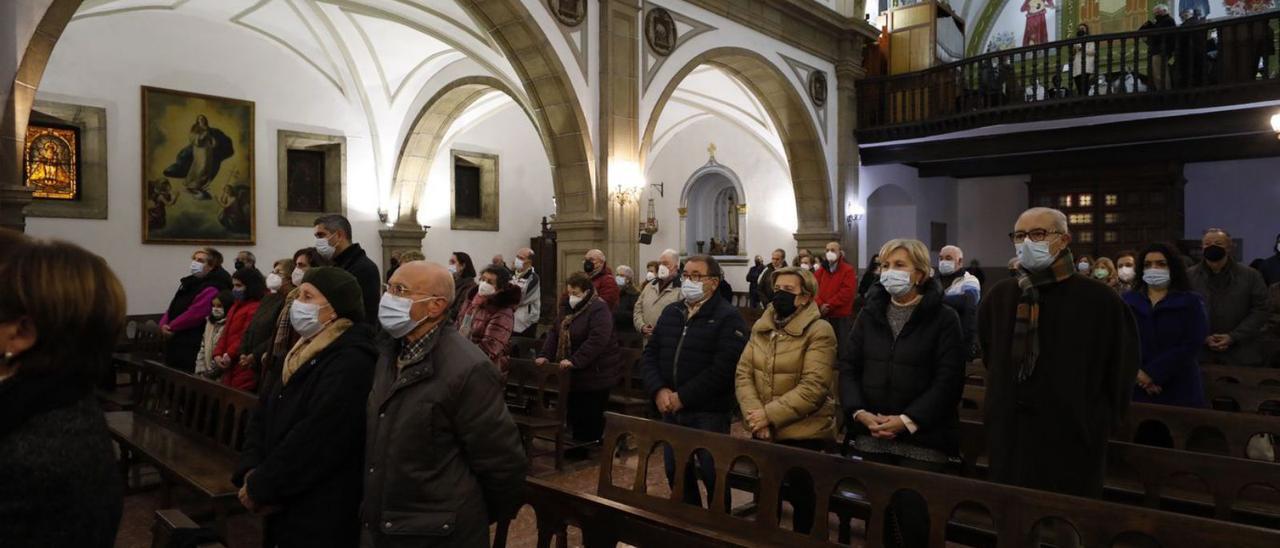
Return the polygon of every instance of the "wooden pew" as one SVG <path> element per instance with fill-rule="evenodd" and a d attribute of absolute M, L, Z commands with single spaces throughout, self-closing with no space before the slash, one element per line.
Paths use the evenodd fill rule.
<path fill-rule="evenodd" d="M 133 410 L 105 413 L 109 431 L 121 448 L 121 469 L 127 480 L 130 468 L 137 461 L 149 463 L 160 471 L 163 482 L 161 507 L 169 507 L 172 501 L 171 488 L 175 483 L 187 486 L 211 502 L 219 532 L 225 534 L 228 505 L 237 503 L 237 490 L 230 481 L 244 438 L 244 431 L 258 400 L 253 394 L 233 389 L 212 381 L 168 368 L 158 362 L 146 361 L 139 369 L 139 402 Z"/>
<path fill-rule="evenodd" d="M 163 360 L 164 344 L 158 324 L 161 314 L 130 315 L 126 319 L 126 327 L 116 345 L 109 367 L 104 372 L 96 392 L 99 400 L 107 410 L 130 410 L 136 404 L 138 395 L 137 389 L 139 367 L 147 360 Z"/>
<path fill-rule="evenodd" d="M 1273 386 L 1280 387 L 1280 369 L 1264 367 L 1245 367 L 1202 364 L 1201 369 L 1206 383 L 1215 382 L 1233 383 L 1251 386 Z"/>
<path fill-rule="evenodd" d="M 570 388 L 570 375 L 561 372 L 556 364 L 537 365 L 534 359 L 514 358 L 509 359 L 509 368 L 505 396 L 507 405 L 522 435 L 527 456 L 531 460 L 537 456 L 554 455 L 555 470 L 561 470 L 567 442 L 565 435 L 567 416 L 567 405 L 555 395 L 567 394 Z M 554 444 L 551 452 L 534 450 L 534 439 L 549 440 Z"/>
<path fill-rule="evenodd" d="M 224 548 L 223 544 L 212 538 L 211 534 L 202 528 L 182 511 L 177 509 L 163 509 L 155 511 L 155 520 L 152 526 L 152 548 L 183 548 L 187 547 L 202 548 Z"/>
<path fill-rule="evenodd" d="M 530 502 L 539 517 L 540 541 L 571 523 L 583 529 L 586 546 L 611 546 L 618 542 L 647 546 L 659 545 L 630 522 L 648 516 L 647 527 L 688 531 L 694 536 L 679 546 L 829 546 L 828 513 L 833 510 L 832 496 L 816 496 L 815 521 L 809 534 L 802 535 L 780 527 L 777 511 L 785 473 L 796 471 L 809 474 L 817 494 L 837 493 L 850 484 L 874 518 L 867 522 L 866 544 L 882 546 L 882 517 L 892 495 L 905 488 L 924 497 L 930 517 L 930 546 L 942 546 L 953 531 L 958 508 L 980 508 L 995 518 L 988 532 L 1001 545 L 1026 545 L 1038 524 L 1053 516 L 1073 524 L 1084 546 L 1101 546 L 1139 536 L 1166 547 L 1223 545 L 1272 547 L 1280 545 L 1280 531 L 1272 530 L 1020 488 L 884 465 L 696 430 L 609 413 L 596 497 L 553 493 L 532 482 Z M 728 469 L 741 458 L 753 462 L 759 483 L 756 495 L 760 512 L 751 520 L 731 516 L 724 506 Z M 708 508 L 686 505 L 680 501 L 686 459 L 697 448 L 713 454 L 718 487 Z M 676 484 L 668 498 L 646 493 L 648 471 L 652 465 L 661 466 L 661 451 L 652 451 L 666 442 L 677 456 Z M 615 453 L 621 443 L 641 448 L 635 472 L 623 472 L 621 484 L 614 483 Z M 607 501 L 619 503 L 599 512 L 610 516 L 595 524 L 594 514 Z"/>
<path fill-rule="evenodd" d="M 1205 396 L 1212 407 L 1217 410 L 1250 413 L 1256 413 L 1275 414 L 1280 411 L 1280 386 L 1264 385 L 1253 385 L 1223 382 L 1205 382 Z"/>

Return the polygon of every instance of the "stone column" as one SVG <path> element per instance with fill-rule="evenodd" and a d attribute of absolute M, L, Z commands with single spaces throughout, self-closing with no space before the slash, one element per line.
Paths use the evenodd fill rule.
<path fill-rule="evenodd" d="M 417 225 L 398 223 L 392 227 L 378 231 L 381 239 L 382 255 L 382 260 L 380 264 L 380 270 L 384 276 L 390 267 L 390 260 L 393 253 L 409 251 L 423 251 L 422 241 L 427 233 L 426 229 Z"/>
<path fill-rule="evenodd" d="M 865 71 L 862 65 L 864 37 L 850 31 L 840 42 L 840 57 L 835 66 L 837 90 L 836 94 L 835 113 L 837 121 L 837 183 L 836 218 L 842 247 L 855 267 L 863 261 L 859 253 L 859 221 L 854 221 L 851 226 L 847 219 L 849 204 L 858 200 L 859 157 L 855 132 L 857 127 L 856 81 L 865 77 Z"/>
<path fill-rule="evenodd" d="M 562 220 L 558 219 L 550 224 L 556 233 L 557 261 L 557 274 L 559 279 L 554 281 L 557 287 L 557 294 L 563 292 L 563 282 L 571 273 L 583 271 L 584 254 L 591 249 L 600 247 L 601 242 L 606 241 L 607 227 L 604 221 L 587 219 L 575 220 Z M 624 264 L 616 262 L 611 255 L 609 259 L 611 264 Z M 552 282 L 544 279 L 544 283 Z"/>
<path fill-rule="evenodd" d="M 834 241 L 840 241 L 842 234 L 835 232 L 807 232 L 794 234 L 798 249 L 808 249 L 816 256 L 820 256 L 827 243 Z M 788 257 L 793 256 L 793 253 L 788 253 Z M 853 256 L 850 254 L 846 251 L 846 256 Z"/>
<path fill-rule="evenodd" d="M 607 224 L 607 246 L 605 250 L 610 266 L 629 265 L 634 269 L 638 258 L 639 193 L 620 202 L 612 189 L 617 184 L 609 178 L 621 175 L 643 177 L 643 167 L 639 163 L 639 112 L 641 27 L 641 7 L 638 0 L 600 0 L 600 47 L 599 118 L 600 158 L 598 176 L 604 181 L 602 187 L 610 190 Z M 558 242 L 564 247 L 564 237 L 558 235 Z"/>

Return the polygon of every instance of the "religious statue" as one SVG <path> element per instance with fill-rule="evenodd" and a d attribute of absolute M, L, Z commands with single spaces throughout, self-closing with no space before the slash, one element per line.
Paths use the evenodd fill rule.
<path fill-rule="evenodd" d="M 1026 20 L 1022 44 L 1024 46 L 1043 44 L 1048 42 L 1047 10 L 1057 8 L 1053 0 L 1024 0 L 1020 10 L 1026 13 Z"/>
<path fill-rule="evenodd" d="M 721 242 L 714 237 L 710 238 L 710 255 L 716 256 L 725 255 L 725 250 Z"/>
<path fill-rule="evenodd" d="M 737 212 L 738 210 L 736 202 L 736 197 L 734 193 L 730 193 L 726 200 L 726 205 L 724 211 L 725 217 L 725 225 L 727 228 L 727 233 L 726 240 L 734 240 L 738 238 L 739 234 L 739 224 Z"/>
<path fill-rule="evenodd" d="M 222 131 L 209 125 L 207 117 L 198 114 L 195 123 L 191 126 L 188 137 L 189 144 L 178 153 L 174 163 L 163 171 L 166 177 L 183 179 L 187 191 L 199 200 L 212 199 L 208 188 L 218 173 L 221 163 L 234 154 L 234 147 L 230 138 Z"/>

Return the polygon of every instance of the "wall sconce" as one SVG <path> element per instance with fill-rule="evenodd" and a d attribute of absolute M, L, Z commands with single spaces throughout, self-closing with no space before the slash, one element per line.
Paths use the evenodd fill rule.
<path fill-rule="evenodd" d="M 389 216 L 387 209 L 379 208 L 377 212 L 378 218 L 380 222 L 389 227 L 394 224 L 388 222 Z"/>
<path fill-rule="evenodd" d="M 1278 139 L 1280 139 L 1280 113 L 1278 113 L 1273 115 L 1270 119 L 1270 124 L 1273 130 L 1276 134 Z"/>
<path fill-rule="evenodd" d="M 620 207 L 636 202 L 640 193 L 646 186 L 643 176 L 637 163 L 633 161 L 619 160 L 610 160 L 608 176 L 610 183 L 610 190 L 613 194 L 615 199 Z"/>
<path fill-rule="evenodd" d="M 665 182 L 660 182 L 658 183 L 650 183 L 649 186 L 651 188 L 656 188 L 658 192 L 660 197 L 664 197 L 664 188 Z"/>

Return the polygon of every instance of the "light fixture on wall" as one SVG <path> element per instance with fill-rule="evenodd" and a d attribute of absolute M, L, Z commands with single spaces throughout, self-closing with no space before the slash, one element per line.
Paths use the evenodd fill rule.
<path fill-rule="evenodd" d="M 392 223 L 388 223 L 389 215 L 386 209 L 379 208 L 377 212 L 379 220 L 383 224 L 388 226 L 392 226 Z"/>
<path fill-rule="evenodd" d="M 608 175 L 610 185 L 610 190 L 620 207 L 637 201 L 641 191 L 646 185 L 644 178 L 637 163 L 633 161 L 610 159 Z"/>
<path fill-rule="evenodd" d="M 661 182 L 657 183 L 650 183 L 648 186 L 651 188 L 656 188 L 658 192 L 660 197 L 664 197 L 664 190 L 665 182 Z"/>
<path fill-rule="evenodd" d="M 853 230 L 853 224 L 862 220 L 865 218 L 865 211 L 858 203 L 850 202 L 846 208 L 847 214 L 845 219 L 848 230 Z"/>
<path fill-rule="evenodd" d="M 1270 119 L 1270 124 L 1273 130 L 1276 134 L 1278 139 L 1280 139 L 1280 113 L 1275 113 Z"/>

